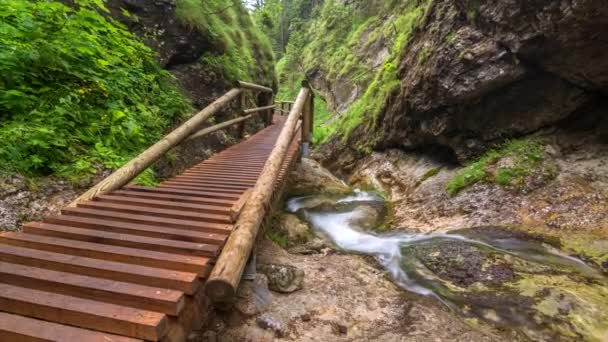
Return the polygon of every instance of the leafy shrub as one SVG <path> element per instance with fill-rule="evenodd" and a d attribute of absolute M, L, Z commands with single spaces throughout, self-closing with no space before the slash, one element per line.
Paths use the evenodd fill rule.
<path fill-rule="evenodd" d="M 158 140 L 171 121 L 190 110 L 188 103 L 175 86 L 173 78 L 158 66 L 151 51 L 116 21 L 103 16 L 100 12 L 105 10 L 101 0 L 78 0 L 76 9 L 54 1 L 0 0 L 0 124 L 0 169 L 32 175 L 56 174 L 68 177 L 81 177 L 95 172 L 96 165 L 108 168 L 117 168 L 135 154 Z"/>

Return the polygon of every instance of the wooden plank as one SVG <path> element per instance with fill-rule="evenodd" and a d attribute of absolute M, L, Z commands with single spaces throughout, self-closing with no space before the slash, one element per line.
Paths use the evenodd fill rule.
<path fill-rule="evenodd" d="M 134 264 L 144 266 L 161 268 L 187 272 L 199 273 L 203 273 L 209 265 L 209 259 L 203 257 L 178 255 L 152 251 L 100 244 L 87 242 L 82 242 L 76 243 L 72 240 L 21 233 L 5 233 L 0 240 L 0 244 L 7 244 L 21 247 L 38 249 L 57 253 L 70 254 L 90 258 Z"/>
<path fill-rule="evenodd" d="M 158 217 L 162 217 L 180 219 L 197 220 L 209 222 L 224 223 L 230 223 L 229 216 L 227 215 L 205 213 L 193 211 L 179 210 L 160 208 L 153 208 L 142 206 L 94 201 L 89 201 L 78 205 L 79 208 L 86 208 L 120 212 L 137 214 L 140 215 L 152 215 Z"/>
<path fill-rule="evenodd" d="M 219 199 L 196 196 L 176 195 L 167 194 L 162 192 L 155 192 L 149 190 L 145 192 L 134 190 L 117 190 L 110 194 L 144 199 L 148 199 L 170 201 L 178 203 L 197 204 L 203 205 L 218 206 L 229 208 L 233 205 L 234 200 Z"/>
<path fill-rule="evenodd" d="M 159 268 L 149 267 L 83 257 L 7 245 L 3 245 L 0 249 L 0 260 L 2 261 L 66 272 L 143 285 L 160 287 L 182 291 L 188 294 L 193 294 L 201 285 L 196 273 L 181 272 Z"/>
<path fill-rule="evenodd" d="M 131 186 L 124 187 L 129 190 L 135 190 L 145 192 L 145 191 L 154 192 L 167 193 L 171 193 L 175 194 L 176 193 L 186 195 L 206 197 L 212 198 L 216 198 L 228 200 L 238 200 L 239 195 L 231 194 L 224 194 L 219 192 L 189 191 L 184 191 L 176 192 L 169 189 L 151 188 L 131 185 Z"/>
<path fill-rule="evenodd" d="M 248 189 L 234 205 L 231 209 L 230 212 L 230 218 L 232 222 L 236 222 L 241 212 L 243 207 L 251 195 L 252 189 Z"/>
<path fill-rule="evenodd" d="M 142 340 L 79 328 L 64 325 L 11 314 L 0 311 L 0 341 L 13 342 L 136 342 Z"/>
<path fill-rule="evenodd" d="M 3 311 L 15 314 L 72 325 L 78 327 L 103 331 L 135 338 L 158 341 L 164 336 L 168 329 L 167 319 L 164 314 L 85 299 L 18 287 L 6 284 L 0 284 L 0 306 Z"/>
<path fill-rule="evenodd" d="M 178 185 L 162 183 L 158 185 L 159 188 L 174 189 L 181 189 L 199 191 L 220 191 L 223 193 L 239 194 L 238 195 L 242 194 L 244 190 L 239 189 L 223 188 L 217 189 L 213 187 L 206 186 L 200 185 Z"/>
<path fill-rule="evenodd" d="M 215 256 L 220 251 L 218 246 L 209 244 L 144 237 L 135 235 L 115 233 L 98 230 L 85 229 L 45 223 L 33 222 L 23 226 L 23 231 L 30 234 L 56 237 L 64 239 L 92 242 L 124 247 L 141 249 L 176 254 L 202 256 Z"/>
<path fill-rule="evenodd" d="M 164 227 L 157 227 L 149 225 L 99 219 L 66 215 L 53 216 L 45 217 L 43 222 L 54 224 L 91 229 L 98 229 L 110 232 L 144 236 L 182 241 L 186 241 L 219 245 L 223 245 L 227 237 L 227 234 L 220 234 L 201 232 L 184 229 L 180 229 Z"/>
<path fill-rule="evenodd" d="M 217 177 L 232 178 L 238 180 L 246 180 L 257 179 L 261 171 L 262 170 L 258 170 L 249 172 L 245 171 L 234 171 L 222 170 L 206 171 L 202 171 L 194 169 L 190 169 L 184 172 L 184 174 L 202 176 L 206 177 L 204 178 Z"/>
<path fill-rule="evenodd" d="M 207 181 L 200 181 L 194 178 L 190 179 L 185 178 L 175 178 L 164 182 L 163 181 L 162 185 L 169 185 L 167 186 L 175 185 L 200 186 L 206 188 L 228 189 L 239 190 L 246 190 L 252 186 L 248 184 L 230 184 L 226 182 L 225 184 L 220 184 Z"/>
<path fill-rule="evenodd" d="M 187 175 L 180 175 L 182 176 L 172 178 L 171 180 L 172 182 L 176 181 L 181 182 L 193 182 L 207 184 L 222 185 L 243 186 L 250 187 L 256 184 L 254 180 L 237 180 L 207 179 L 203 179 L 199 176 Z"/>
<path fill-rule="evenodd" d="M 184 308 L 184 296 L 182 292 L 173 290 L 139 285 L 86 276 L 3 262 L 0 262 L 0 278 L 3 283 L 32 289 L 99 301 L 167 314 L 175 316 Z"/>
<path fill-rule="evenodd" d="M 161 208 L 177 210 L 181 210 L 196 211 L 221 215 L 229 213 L 229 209 L 224 206 L 199 204 L 185 203 L 164 199 L 154 200 L 150 199 L 116 195 L 112 194 L 113 195 L 102 195 L 95 198 L 96 201 L 115 203 L 129 204 L 154 208 Z"/>
<path fill-rule="evenodd" d="M 82 208 L 66 208 L 61 212 L 69 215 L 102 219 L 127 222 L 139 224 L 145 224 L 162 227 L 166 227 L 182 229 L 189 229 L 203 232 L 216 233 L 228 233 L 233 229 L 230 225 L 218 223 L 197 221 L 181 219 L 154 217 L 147 215 L 140 215 L 109 211 L 94 209 Z"/>
<path fill-rule="evenodd" d="M 235 182 L 244 181 L 256 181 L 258 176 L 237 176 L 226 174 L 225 175 L 219 174 L 211 174 L 201 173 L 190 171 L 184 173 L 185 176 L 192 176 L 196 177 L 201 180 L 210 180 L 231 181 Z"/>

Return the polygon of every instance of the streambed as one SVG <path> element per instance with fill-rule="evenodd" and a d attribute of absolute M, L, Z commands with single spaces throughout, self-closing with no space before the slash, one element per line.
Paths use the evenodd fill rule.
<path fill-rule="evenodd" d="M 382 224 L 382 216 L 386 214 L 384 199 L 374 192 L 356 191 L 347 195 L 320 195 L 292 198 L 287 202 L 287 209 L 307 221 L 317 234 L 323 236 L 343 251 L 373 256 L 400 288 L 426 296 L 432 296 L 460 314 L 473 326 L 481 320 L 505 329 L 516 329 L 535 340 L 608 341 L 608 281 L 599 270 L 537 238 L 508 227 L 480 227 L 462 230 L 453 234 L 424 234 L 406 233 L 404 228 L 392 233 L 376 233 L 374 229 Z"/>

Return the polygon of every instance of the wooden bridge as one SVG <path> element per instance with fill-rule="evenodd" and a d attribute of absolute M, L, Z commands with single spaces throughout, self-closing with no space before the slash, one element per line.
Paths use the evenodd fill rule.
<path fill-rule="evenodd" d="M 239 86 L 227 93 L 133 160 L 81 196 L 58 215 L 24 225 L 22 232 L 0 234 L 0 341 L 65 341 L 70 342 L 107 341 L 183 341 L 206 317 L 211 303 L 224 306 L 233 302 L 238 286 L 261 224 L 272 203 L 278 201 L 288 172 L 297 160 L 302 142 L 307 146 L 312 132 L 313 94 L 305 84 L 294 104 L 273 104 L 272 89 L 239 81 Z M 240 124 L 260 114 L 268 126 L 248 139 L 219 153 L 155 187 L 145 187 L 128 183 L 165 153 L 185 140 L 201 136 L 232 125 Z M 229 102 L 243 98 L 245 91 L 256 92 L 261 107 L 242 111 L 241 117 L 201 130 L 201 124 Z"/>

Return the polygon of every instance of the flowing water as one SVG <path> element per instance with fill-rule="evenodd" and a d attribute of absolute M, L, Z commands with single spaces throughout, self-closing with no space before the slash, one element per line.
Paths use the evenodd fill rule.
<path fill-rule="evenodd" d="M 322 195 L 293 198 L 286 203 L 288 211 L 295 213 L 307 221 L 317 234 L 327 238 L 341 250 L 375 257 L 378 262 L 390 275 L 394 282 L 404 289 L 422 295 L 435 297 L 453 309 L 505 326 L 520 328 L 526 335 L 535 339 L 546 340 L 566 334 L 576 339 L 602 340 L 608 336 L 608 316 L 601 314 L 597 316 L 596 310 L 602 311 L 608 304 L 608 294 L 604 277 L 598 270 L 550 245 L 520 234 L 512 234 L 506 229 L 479 229 L 465 230 L 459 234 L 432 234 L 402 233 L 378 234 L 361 224 L 362 207 L 380 208 L 385 204 L 383 198 L 372 192 L 356 191 L 352 194 L 343 196 Z M 584 324 L 572 323 L 567 320 L 575 316 L 576 322 L 581 321 L 579 315 L 593 315 L 597 317 L 583 317 Z M 590 303 L 580 299 L 582 293 L 590 298 Z M 581 281 L 590 285 L 579 289 Z M 575 310 L 583 306 L 593 309 Z"/>

